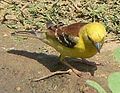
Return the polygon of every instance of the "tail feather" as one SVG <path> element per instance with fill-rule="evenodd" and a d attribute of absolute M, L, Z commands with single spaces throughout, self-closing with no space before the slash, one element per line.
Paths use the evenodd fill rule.
<path fill-rule="evenodd" d="M 38 39 L 45 43 L 49 45 L 49 41 L 47 40 L 46 39 L 46 32 L 34 31 L 16 31 L 12 33 L 11 32 L 11 36 L 19 36 L 33 38 Z"/>
<path fill-rule="evenodd" d="M 10 34 L 13 36 L 21 36 L 26 37 L 37 38 L 41 38 L 36 36 L 38 35 L 33 31 L 16 31 Z"/>
<path fill-rule="evenodd" d="M 31 30 L 29 31 L 16 31 L 12 33 L 11 32 L 11 36 L 18 36 L 27 37 L 34 38 L 38 39 L 47 44 L 50 45 L 49 42 L 50 41 L 46 39 L 47 35 L 46 37 L 47 33 L 46 35 L 47 32 L 44 32 Z M 55 32 L 59 27 L 65 25 L 62 23 L 57 24 L 59 25 L 55 25 L 53 22 L 49 21 L 46 23 L 46 26 L 48 30 L 46 30 L 50 32 L 51 34 L 53 32 L 54 34 Z M 54 36 L 54 35 L 53 34 L 53 36 Z"/>

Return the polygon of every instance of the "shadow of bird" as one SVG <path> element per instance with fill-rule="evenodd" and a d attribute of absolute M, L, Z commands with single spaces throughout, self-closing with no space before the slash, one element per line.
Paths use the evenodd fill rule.
<path fill-rule="evenodd" d="M 58 57 L 54 55 L 48 55 L 44 53 L 29 52 L 28 51 L 20 50 L 11 50 L 7 51 L 8 53 L 22 56 L 23 56 L 31 59 L 38 60 L 36 61 L 43 65 L 52 72 L 59 71 L 59 70 L 61 71 L 65 71 L 69 69 L 69 68 L 60 62 L 59 57 Z M 65 60 L 70 64 L 73 66 L 78 70 L 82 72 L 88 72 L 93 76 L 95 71 L 97 70 L 97 66 L 95 65 L 88 65 L 83 62 L 84 61 L 86 61 L 91 64 L 91 63 L 95 63 L 93 62 L 92 62 L 85 60 L 78 59 L 66 58 Z"/>

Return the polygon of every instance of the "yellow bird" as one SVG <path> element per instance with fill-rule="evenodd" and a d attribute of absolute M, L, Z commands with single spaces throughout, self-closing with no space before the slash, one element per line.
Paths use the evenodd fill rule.
<path fill-rule="evenodd" d="M 39 32 L 35 31 L 18 31 L 14 33 L 14 35 L 18 35 L 23 36 L 27 33 L 31 34 L 30 33 L 34 34 L 35 37 L 41 40 L 45 43 L 51 46 L 57 50 L 60 54 L 60 61 L 69 67 L 70 67 L 73 72 L 78 75 L 80 74 L 80 71 L 77 70 L 72 66 L 66 62 L 64 60 L 65 57 L 80 58 L 89 58 L 93 56 L 98 52 L 100 52 L 100 50 L 104 42 L 104 41 L 106 34 L 106 30 L 103 24 L 97 22 L 85 23 L 80 23 L 80 22 L 72 24 L 67 26 L 61 25 L 55 25 L 51 22 L 47 22 L 47 32 L 45 32 L 45 38 L 41 38 L 41 36 L 39 36 Z M 30 36 L 29 34 L 28 36 Z"/>

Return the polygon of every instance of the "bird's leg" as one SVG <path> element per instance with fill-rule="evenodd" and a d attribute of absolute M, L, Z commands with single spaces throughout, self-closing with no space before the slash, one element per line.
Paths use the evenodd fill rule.
<path fill-rule="evenodd" d="M 70 70 L 64 71 L 59 71 L 53 72 L 45 76 L 38 78 L 30 80 L 34 82 L 35 82 L 49 78 L 55 75 L 66 74 L 70 74 L 71 72 L 71 68 Z M 61 55 L 60 58 L 61 60 Z"/>
<path fill-rule="evenodd" d="M 30 80 L 34 82 L 35 82 L 39 81 L 44 80 L 51 77 L 55 75 L 64 74 L 70 74 L 71 72 L 71 71 L 75 73 L 76 75 L 80 77 L 81 76 L 81 72 L 80 71 L 76 69 L 72 66 L 66 62 L 64 61 L 64 57 L 60 55 L 59 59 L 60 57 L 60 62 L 64 64 L 70 68 L 69 70 L 65 71 L 59 71 L 53 72 L 45 76 L 38 78 Z"/>
<path fill-rule="evenodd" d="M 80 71 L 76 69 L 68 63 L 64 61 L 64 56 L 60 55 L 60 62 L 64 64 L 70 68 L 73 72 L 74 73 L 78 76 L 80 77 L 81 76 L 81 72 Z"/>

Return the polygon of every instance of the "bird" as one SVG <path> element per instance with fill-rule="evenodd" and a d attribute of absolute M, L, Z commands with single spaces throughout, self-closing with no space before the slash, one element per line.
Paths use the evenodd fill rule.
<path fill-rule="evenodd" d="M 66 57 L 75 58 L 79 58 L 83 59 L 92 57 L 98 53 L 100 53 L 100 51 L 104 43 L 106 35 L 106 29 L 104 25 L 102 23 L 98 22 L 93 22 L 85 23 L 79 22 L 68 25 L 64 25 L 63 23 L 56 24 L 58 25 L 51 23 L 53 22 L 49 21 L 46 24 L 46 28 L 47 28 L 43 35 L 43 38 L 41 35 L 42 32 L 38 31 L 17 31 L 12 33 L 12 35 L 22 36 L 26 36 L 26 33 L 30 38 L 30 36 L 38 39 L 42 41 L 48 45 L 52 47 L 57 51 L 60 53 L 59 59 L 60 57 L 60 62 L 61 62 L 67 66 L 78 76 L 80 76 L 80 71 L 79 71 L 72 66 L 64 60 Z"/>

